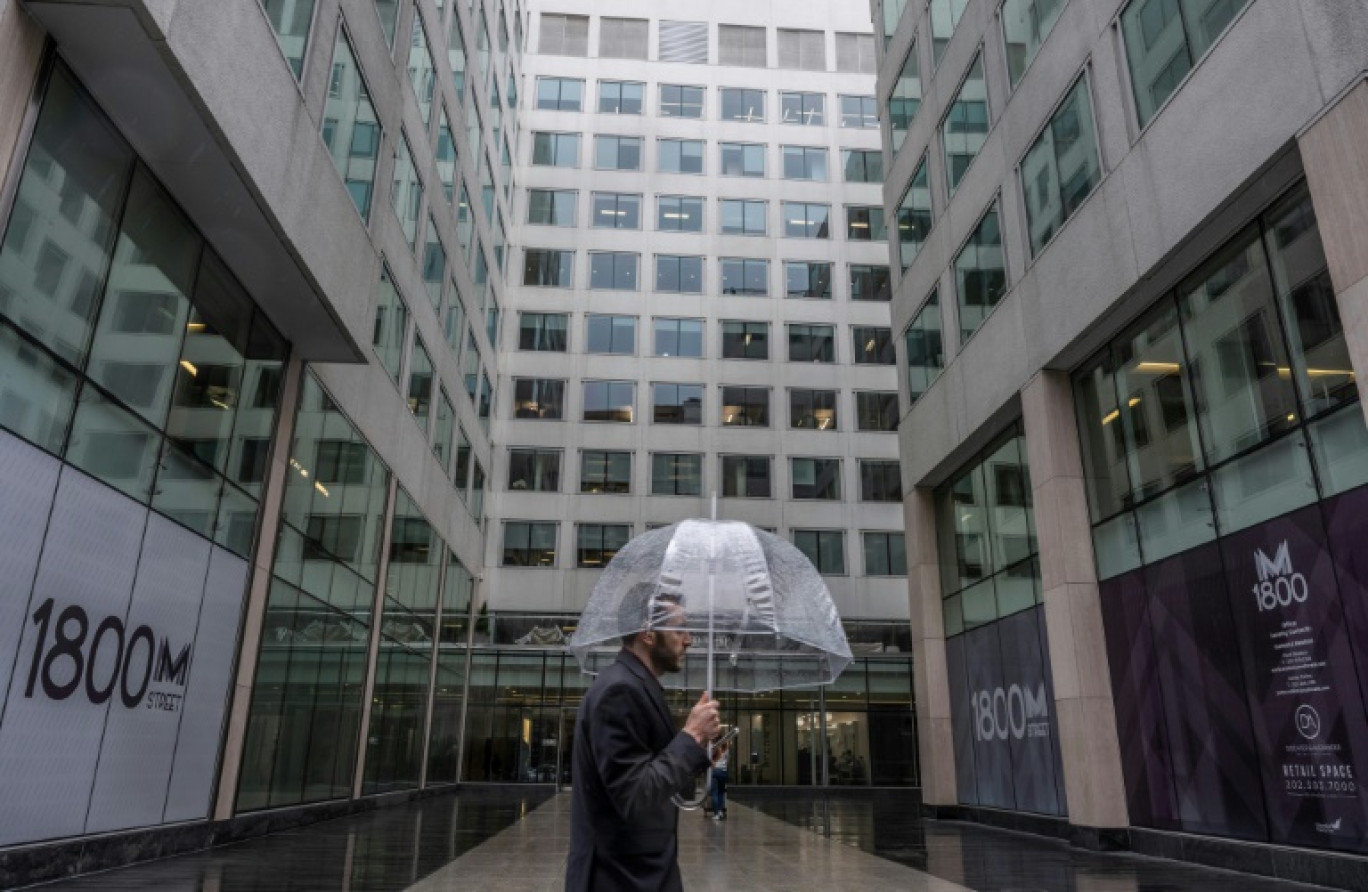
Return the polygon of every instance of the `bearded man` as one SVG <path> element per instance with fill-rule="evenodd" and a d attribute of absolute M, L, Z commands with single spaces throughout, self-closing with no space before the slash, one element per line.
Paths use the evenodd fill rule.
<path fill-rule="evenodd" d="M 685 616 L 678 603 L 654 594 L 651 586 L 642 586 L 626 599 L 625 607 L 642 620 L 625 625 L 644 629 L 625 636 L 616 662 L 600 673 L 586 694 L 578 712 L 573 751 L 572 837 L 566 877 L 566 892 L 597 892 L 683 890 L 677 858 L 677 809 L 670 800 L 676 792 L 692 791 L 693 778 L 710 765 L 707 746 L 720 731 L 719 705 L 707 691 L 693 708 L 682 730 L 676 730 L 658 678 L 664 673 L 679 671 L 693 637 L 683 627 Z"/>

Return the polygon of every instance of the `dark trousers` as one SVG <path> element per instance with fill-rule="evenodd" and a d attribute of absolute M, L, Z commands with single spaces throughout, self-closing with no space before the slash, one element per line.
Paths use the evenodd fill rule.
<path fill-rule="evenodd" d="M 726 803 L 725 799 L 728 773 L 726 768 L 713 768 L 711 775 L 711 785 L 712 807 L 714 814 L 720 814 L 726 812 Z"/>

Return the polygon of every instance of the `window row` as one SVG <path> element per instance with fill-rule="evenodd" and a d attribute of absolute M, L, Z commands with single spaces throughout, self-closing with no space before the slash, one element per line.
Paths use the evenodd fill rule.
<path fill-rule="evenodd" d="M 652 317 L 649 345 L 638 343 L 638 317 L 631 314 L 585 314 L 580 330 L 583 336 L 580 353 L 628 356 L 647 355 L 659 357 L 704 358 L 705 353 L 704 319 L 696 317 Z M 562 312 L 520 311 L 518 349 L 539 352 L 571 352 L 571 314 Z M 722 320 L 720 330 L 720 356 L 727 359 L 769 359 L 770 323 L 762 321 Z M 834 363 L 836 359 L 835 325 L 803 323 L 787 324 L 788 361 Z M 895 358 L 890 328 L 878 326 L 850 325 L 853 364 L 894 366 Z"/>
<path fill-rule="evenodd" d="M 710 22 L 658 20 L 656 30 L 657 36 L 655 61 L 666 62 L 764 68 L 770 65 L 767 27 L 717 24 L 716 56 L 710 52 Z M 644 18 L 600 16 L 596 57 L 649 61 L 651 21 Z M 538 53 L 545 55 L 590 57 L 590 17 L 586 15 L 544 12 L 539 16 L 540 34 Z M 822 30 L 775 28 L 776 68 L 828 71 L 827 36 Z M 835 72 L 876 73 L 873 33 L 834 32 Z"/>
<path fill-rule="evenodd" d="M 562 492 L 563 451 L 559 449 L 513 447 L 508 450 L 508 490 L 516 492 Z M 633 490 L 633 453 L 628 451 L 585 450 L 579 452 L 579 487 L 574 491 L 583 494 L 631 494 Z M 700 453 L 650 453 L 650 495 L 704 496 L 704 469 L 706 456 Z M 771 455 L 723 455 L 719 457 L 720 480 L 709 485 L 727 498 L 773 498 Z M 790 499 L 841 501 L 841 458 L 789 457 Z M 898 460 L 858 460 L 860 502 L 900 502 L 902 497 Z"/>
<path fill-rule="evenodd" d="M 636 423 L 637 380 L 588 380 L 581 382 L 582 396 L 579 420 L 587 422 Z M 651 424 L 702 425 L 706 413 L 704 405 L 706 385 L 699 383 L 653 382 L 642 386 L 649 391 Z M 512 418 L 527 420 L 546 421 L 566 420 L 568 380 L 552 378 L 513 378 Z M 721 385 L 718 389 L 718 424 L 728 427 L 771 427 L 771 388 L 762 386 Z M 839 431 L 850 422 L 841 420 L 839 390 L 789 388 L 789 427 L 817 431 Z M 898 424 L 897 393 L 890 391 L 855 391 L 855 431 L 893 432 Z"/>
<path fill-rule="evenodd" d="M 602 134 L 594 136 L 593 169 L 639 172 L 644 170 L 645 138 L 638 136 Z M 535 166 L 580 168 L 582 134 L 574 132 L 534 131 L 531 162 Z M 657 138 L 657 173 L 704 174 L 705 140 Z M 719 142 L 719 175 L 754 178 L 766 178 L 767 145 L 762 143 Z M 780 145 L 782 179 L 816 182 L 828 181 L 828 149 L 824 147 Z M 883 179 L 882 152 L 874 149 L 842 149 L 841 154 L 841 174 L 845 182 L 881 183 Z"/>
<path fill-rule="evenodd" d="M 556 566 L 558 522 L 507 521 L 504 526 L 502 566 L 551 568 Z M 576 524 L 576 546 L 574 567 L 581 569 L 603 569 L 632 537 L 632 524 Z M 847 576 L 845 550 L 845 530 L 792 529 L 793 543 L 822 575 Z M 863 546 L 864 575 L 871 577 L 905 577 L 907 572 L 904 534 L 899 531 L 865 531 L 860 533 Z"/>
<path fill-rule="evenodd" d="M 645 113 L 647 83 L 635 81 L 599 80 L 596 106 L 586 106 L 585 80 L 569 78 L 542 76 L 537 79 L 536 105 L 537 109 L 583 112 L 593 110 L 600 114 L 639 116 Z M 719 87 L 715 114 L 716 120 L 764 124 L 769 118 L 769 91 L 761 89 Z M 809 126 L 828 126 L 827 93 L 780 90 L 775 118 L 777 123 Z M 656 93 L 658 116 L 704 120 L 707 87 L 659 83 Z M 874 96 L 838 95 L 836 123 L 847 130 L 878 127 L 877 104 Z"/>

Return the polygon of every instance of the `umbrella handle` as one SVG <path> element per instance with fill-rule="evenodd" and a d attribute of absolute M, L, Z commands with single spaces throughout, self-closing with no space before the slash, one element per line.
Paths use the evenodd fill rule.
<path fill-rule="evenodd" d="M 696 810 L 702 806 L 709 796 L 710 790 L 712 759 L 714 751 L 713 743 L 709 742 L 706 748 L 709 759 L 709 766 L 704 772 L 705 781 L 701 786 L 701 790 L 693 799 L 686 799 L 681 795 L 677 793 L 671 797 L 671 802 L 682 810 L 691 811 Z"/>

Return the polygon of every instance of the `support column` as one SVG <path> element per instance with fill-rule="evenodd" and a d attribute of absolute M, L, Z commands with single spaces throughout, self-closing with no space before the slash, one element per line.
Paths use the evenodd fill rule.
<path fill-rule="evenodd" d="M 1048 645 L 1069 822 L 1083 828 L 1125 828 L 1129 822 L 1084 480 L 1070 381 L 1066 374 L 1048 370 L 1040 372 L 1022 391 L 1022 408 L 1038 541 Z"/>
<path fill-rule="evenodd" d="M 923 804 L 930 806 L 952 806 L 958 803 L 956 781 L 954 739 L 952 728 L 933 495 L 929 489 L 914 488 L 905 495 L 904 502 L 909 598 L 912 635 L 914 693 Z"/>
<path fill-rule="evenodd" d="M 272 572 L 298 406 L 302 393 L 303 361 L 293 355 L 286 365 L 276 428 L 270 452 L 271 456 L 261 509 L 261 519 L 241 637 L 236 676 L 233 690 L 213 815 L 214 820 L 226 820 L 234 814 L 255 676 L 258 666 L 262 627 L 270 593 Z"/>
<path fill-rule="evenodd" d="M 369 734 L 379 654 L 383 643 L 382 628 L 387 580 L 390 564 L 389 556 L 392 538 L 394 513 L 396 508 L 397 478 L 391 473 L 386 499 L 379 554 L 380 558 L 376 582 L 376 591 L 373 602 L 367 665 L 358 733 L 359 737 L 355 763 L 352 798 L 361 799 L 364 789 L 364 772 L 368 752 Z"/>
<path fill-rule="evenodd" d="M 0 0 L 0 188 L 5 185 L 12 164 L 22 152 L 18 152 L 39 71 L 44 43 L 44 33 L 22 8 L 18 0 Z M 0 206 L 6 204 L 0 194 Z"/>
<path fill-rule="evenodd" d="M 1359 392 L 1361 408 L 1368 414 L 1368 156 L 1363 147 L 1368 144 L 1368 81 L 1361 80 L 1346 92 L 1299 138 L 1299 146 L 1346 341 Z"/>

